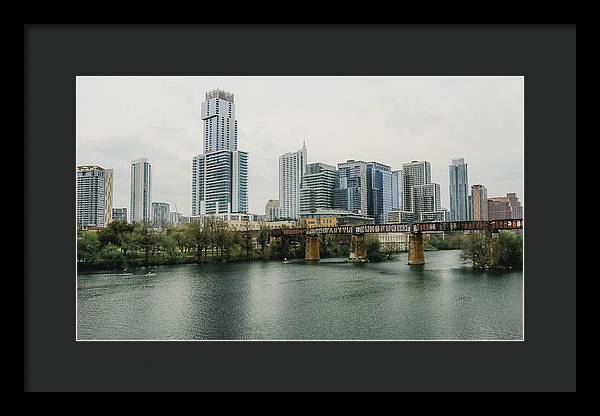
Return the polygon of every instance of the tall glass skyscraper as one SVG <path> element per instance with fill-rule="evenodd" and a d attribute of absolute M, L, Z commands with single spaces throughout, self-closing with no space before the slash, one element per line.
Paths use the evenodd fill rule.
<path fill-rule="evenodd" d="M 392 172 L 392 176 L 391 180 L 392 184 L 392 210 L 403 210 L 403 187 L 404 189 L 403 182 L 403 170 L 396 170 Z"/>
<path fill-rule="evenodd" d="M 363 161 L 348 160 L 347 162 L 338 164 L 338 182 L 334 192 L 334 208 L 339 209 L 343 209 L 354 213 L 358 213 L 366 216 L 368 212 L 368 197 L 367 174 L 367 164 Z"/>
<path fill-rule="evenodd" d="M 307 153 L 305 143 L 303 143 L 303 147 L 296 152 L 289 152 L 280 156 L 279 161 L 279 190 L 280 212 L 281 218 L 285 218 L 298 219 L 300 212 L 300 191 L 304 174 L 305 173 Z"/>
<path fill-rule="evenodd" d="M 376 223 L 383 223 L 387 222 L 388 212 L 392 210 L 392 176 L 391 167 L 386 165 L 375 162 L 367 162 L 367 215 L 373 218 Z"/>
<path fill-rule="evenodd" d="M 238 125 L 235 119 L 235 103 L 233 94 L 218 89 L 206 93 L 205 100 L 201 105 L 201 115 L 204 122 L 203 141 L 204 148 L 203 153 L 194 157 L 192 161 L 192 216 L 200 215 L 226 213 L 246 213 L 248 209 L 248 153 L 237 150 L 238 136 Z"/>
<path fill-rule="evenodd" d="M 131 193 L 130 208 L 131 222 L 151 221 L 151 207 L 152 175 L 152 167 L 145 157 L 131 161 Z"/>
<path fill-rule="evenodd" d="M 450 207 L 450 219 L 453 221 L 463 221 L 470 220 L 471 218 L 469 207 L 469 190 L 467 164 L 464 163 L 464 158 L 457 159 L 452 159 L 452 162 L 449 166 L 449 185 Z"/>

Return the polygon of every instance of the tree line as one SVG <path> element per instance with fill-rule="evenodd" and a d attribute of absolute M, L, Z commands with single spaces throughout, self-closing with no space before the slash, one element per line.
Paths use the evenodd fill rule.
<path fill-rule="evenodd" d="M 124 221 L 113 221 L 97 232 L 79 230 L 77 237 L 77 260 L 81 268 L 122 268 L 165 264 L 222 262 L 261 259 L 265 260 L 305 258 L 305 238 L 301 236 L 270 240 L 270 229 L 262 223 L 259 230 L 231 231 L 225 221 L 209 216 L 201 221 L 193 221 L 181 226 L 157 229 L 147 222 L 128 223 Z M 426 245 L 429 249 L 459 249 L 463 251 L 461 258 L 465 261 L 470 260 L 475 268 L 522 268 L 522 235 L 509 231 L 503 231 L 493 237 L 477 233 L 461 235 L 432 236 Z M 320 258 L 348 257 L 350 249 L 350 235 L 320 235 Z M 366 235 L 365 246 L 369 261 L 379 261 L 391 258 L 392 253 L 384 248 L 375 235 Z"/>

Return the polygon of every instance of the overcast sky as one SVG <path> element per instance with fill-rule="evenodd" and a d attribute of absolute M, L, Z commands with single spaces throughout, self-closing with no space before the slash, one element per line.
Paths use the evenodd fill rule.
<path fill-rule="evenodd" d="M 285 152 L 298 150 L 306 139 L 308 163 L 321 162 L 335 165 L 348 159 L 382 162 L 395 169 L 412 160 L 431 161 L 432 181 L 441 184 L 442 207 L 449 208 L 448 167 L 452 158 L 464 157 L 467 164 L 470 184 L 484 184 L 490 197 L 516 192 L 523 203 L 523 104 L 524 82 L 523 77 L 77 77 L 77 165 L 92 164 L 114 169 L 113 207 L 129 207 L 130 179 L 130 161 L 142 157 L 146 157 L 153 167 L 153 201 L 167 202 L 185 216 L 191 213 L 191 162 L 193 156 L 202 152 L 203 122 L 200 117 L 200 106 L 206 92 L 217 87 L 234 93 L 239 134 L 238 149 L 249 152 L 249 200 L 251 213 L 263 213 L 266 200 L 278 198 L 278 157 Z"/>

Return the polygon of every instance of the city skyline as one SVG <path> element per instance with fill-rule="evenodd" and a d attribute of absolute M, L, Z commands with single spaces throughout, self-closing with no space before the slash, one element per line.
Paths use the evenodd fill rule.
<path fill-rule="evenodd" d="M 308 150 L 307 163 L 324 163 L 334 165 L 353 159 L 385 163 L 395 170 L 411 160 L 428 160 L 432 167 L 432 182 L 439 183 L 442 191 L 442 207 L 449 208 L 447 167 L 451 159 L 464 158 L 469 165 L 469 182 L 485 184 L 490 197 L 516 192 L 523 204 L 523 81 L 520 77 L 170 77 L 77 77 L 77 165 L 96 164 L 114 170 L 113 207 L 126 207 L 129 199 L 129 168 L 131 160 L 144 157 L 153 163 L 153 200 L 166 202 L 183 215 L 189 215 L 191 210 L 189 181 L 191 169 L 190 156 L 203 152 L 203 132 L 200 106 L 206 92 L 218 88 L 235 94 L 237 107 L 234 117 L 240 121 L 239 138 L 250 155 L 249 174 L 249 213 L 263 213 L 266 201 L 278 198 L 278 159 L 281 154 L 296 151 L 304 139 Z M 368 135 L 364 134 L 365 125 L 370 126 Z M 439 133 L 444 128 L 446 140 Z"/>

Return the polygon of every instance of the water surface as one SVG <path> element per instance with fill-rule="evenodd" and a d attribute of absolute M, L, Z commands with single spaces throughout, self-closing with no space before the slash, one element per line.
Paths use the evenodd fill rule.
<path fill-rule="evenodd" d="M 398 255 L 391 261 L 359 265 L 348 263 L 343 259 L 325 259 L 316 265 L 308 265 L 302 260 L 286 264 L 279 262 L 249 262 L 220 265 L 185 265 L 152 267 L 158 274 L 150 277 L 143 276 L 145 269 L 134 269 L 132 277 L 106 273 L 78 274 L 78 339 L 83 340 L 298 340 L 302 339 L 315 340 L 463 340 L 508 340 L 523 339 L 523 279 L 522 272 L 481 272 L 459 262 L 459 251 L 426 252 L 426 264 L 422 266 L 407 266 L 405 253 Z"/>

